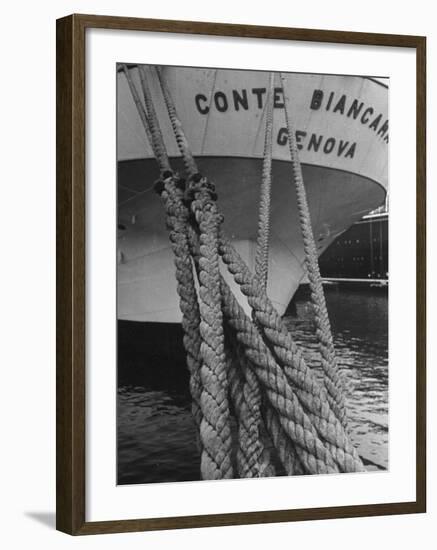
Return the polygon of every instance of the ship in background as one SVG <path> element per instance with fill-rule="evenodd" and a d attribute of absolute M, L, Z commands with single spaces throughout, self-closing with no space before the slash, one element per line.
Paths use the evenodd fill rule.
<path fill-rule="evenodd" d="M 364 77 L 285 73 L 283 84 L 277 75 L 274 97 L 273 155 L 269 271 L 267 293 L 281 315 L 305 277 L 304 254 L 294 187 L 292 182 L 284 107 L 284 99 L 289 97 L 316 244 L 320 255 L 351 226 L 385 202 L 388 172 L 388 87 L 385 81 Z M 253 271 L 256 251 L 258 207 L 262 165 L 267 94 L 270 72 L 164 67 L 162 70 L 190 145 L 201 171 L 216 185 L 219 209 L 224 213 L 224 229 L 247 264 Z M 148 143 L 124 74 L 117 71 L 117 148 L 118 202 L 117 271 L 117 308 L 119 320 L 165 323 L 180 322 L 181 316 L 176 288 L 175 269 L 162 204 L 152 188 L 159 175 L 157 164 Z M 147 78 L 171 162 L 175 169 L 183 168 L 163 99 L 155 67 L 146 65 Z M 227 279 L 244 308 L 245 299 L 232 281 Z M 140 91 L 139 78 L 135 66 L 130 66 L 133 79 Z"/>
<path fill-rule="evenodd" d="M 337 238 L 319 258 L 320 271 L 325 283 L 339 283 L 358 286 L 384 287 L 388 285 L 389 271 L 388 244 L 388 206 L 387 201 L 385 205 L 365 216 Z"/>

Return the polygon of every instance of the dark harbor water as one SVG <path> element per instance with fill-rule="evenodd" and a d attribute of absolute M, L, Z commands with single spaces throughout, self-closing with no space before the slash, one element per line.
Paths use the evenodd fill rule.
<path fill-rule="evenodd" d="M 196 443 L 196 432 L 190 411 L 191 403 L 179 325 L 158 326 L 141 323 L 119 322 L 118 381 L 118 483 L 122 484 L 198 480 L 200 459 Z M 376 289 L 357 290 L 327 287 L 326 296 L 339 362 L 346 373 L 348 384 L 347 402 L 351 437 L 368 469 L 388 469 L 388 302 L 386 290 Z M 286 319 L 296 341 L 303 346 L 308 362 L 317 369 L 318 359 L 317 345 L 314 336 L 311 306 L 306 295 L 304 291 L 295 299 L 295 308 Z"/>

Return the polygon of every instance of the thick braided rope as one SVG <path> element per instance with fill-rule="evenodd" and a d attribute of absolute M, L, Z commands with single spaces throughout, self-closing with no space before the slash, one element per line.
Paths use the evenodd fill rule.
<path fill-rule="evenodd" d="M 261 414 L 262 400 L 259 382 L 253 373 L 253 369 L 239 344 L 235 340 L 235 336 L 230 335 L 230 330 L 228 325 L 228 341 L 232 337 L 232 346 L 228 346 L 227 360 L 228 364 L 228 380 L 231 397 L 239 423 L 239 447 L 240 451 L 237 455 L 238 463 L 238 469 L 240 477 L 268 477 L 276 474 L 270 458 L 270 453 L 261 440 L 261 426 L 262 418 Z M 197 269 L 199 264 L 199 250 L 198 235 L 189 223 L 186 227 L 190 251 Z M 221 284 L 227 285 L 222 276 L 220 275 Z M 250 471 L 251 466 L 257 464 L 254 468 Z"/>
<path fill-rule="evenodd" d="M 263 477 L 269 475 L 274 475 L 266 460 L 266 454 L 260 431 L 262 419 L 261 410 L 262 398 L 260 388 L 255 375 L 248 367 L 246 357 L 234 342 L 229 346 L 231 358 L 228 371 L 229 389 L 238 422 L 239 432 L 237 459 L 239 477 L 246 478 Z"/>
<path fill-rule="evenodd" d="M 283 395 L 274 395 L 278 387 L 282 388 L 282 393 L 291 391 L 283 373 L 276 364 L 269 350 L 265 345 L 253 325 L 245 315 L 223 279 L 221 277 L 222 295 L 225 305 L 224 310 L 231 325 L 236 329 L 238 338 L 245 346 L 245 352 L 253 362 L 267 371 L 269 367 L 273 367 L 273 376 L 261 377 L 261 379 L 267 387 L 267 393 L 273 405 L 285 418 L 280 419 L 286 432 L 297 445 L 298 452 L 307 472 L 312 473 L 325 473 L 338 470 L 333 462 L 329 452 L 318 439 L 318 435 L 314 430 L 310 420 L 306 416 L 294 394 L 289 395 L 289 402 L 285 408 Z M 191 238 L 193 238 L 194 231 L 188 226 Z M 275 374 L 282 382 L 282 387 L 275 378 Z M 318 454 L 313 452 L 313 456 L 310 455 L 314 448 L 314 444 Z M 277 405 L 284 408 L 278 410 Z M 318 460 L 321 455 L 323 460 Z M 233 316 L 229 316 L 233 310 Z M 291 415 L 291 419 L 286 417 Z M 252 346 L 252 350 L 248 349 Z"/>
<path fill-rule="evenodd" d="M 234 357 L 229 359 L 228 374 L 228 379 L 230 398 L 233 405 L 238 426 L 237 470 L 240 478 L 254 478 L 259 477 L 259 465 L 258 460 L 254 457 L 259 455 L 257 447 L 259 442 L 258 431 L 254 429 L 253 414 L 246 401 L 244 391 L 244 379 Z"/>
<path fill-rule="evenodd" d="M 243 367 L 243 372 L 245 379 L 245 384 L 243 387 L 243 393 L 247 402 L 256 410 L 252 413 L 255 418 L 253 425 L 256 426 L 256 432 L 258 435 L 258 442 L 256 445 L 256 451 L 252 451 L 252 455 L 258 456 L 257 460 L 259 472 L 257 476 L 262 477 L 275 476 L 275 470 L 271 460 L 270 453 L 264 444 L 262 437 L 261 430 L 263 425 L 262 408 L 263 403 L 261 387 L 252 366 L 239 345 L 238 348 L 238 355 L 240 363 Z M 249 453 L 251 452 L 249 448 Z"/>
<path fill-rule="evenodd" d="M 128 83 L 130 91 L 138 112 L 146 134 L 149 143 L 153 151 L 161 171 L 170 171 L 171 169 L 167 154 L 163 142 L 162 135 L 159 128 L 159 124 L 154 110 L 151 112 L 147 112 L 141 101 L 138 91 L 133 81 L 129 70 L 124 63 L 122 67 Z M 141 71 L 139 68 L 140 76 L 141 78 Z M 155 115 L 153 120 L 151 117 Z"/>
<path fill-rule="evenodd" d="M 170 232 L 169 236 L 175 260 L 177 287 L 182 315 L 183 341 L 187 356 L 187 364 L 190 374 L 190 390 L 192 397 L 192 414 L 199 428 L 202 420 L 202 413 L 200 404 L 201 386 L 200 373 L 201 361 L 200 348 L 201 340 L 199 330 L 200 318 L 197 295 L 194 282 L 192 263 L 190 257 L 185 228 L 188 214 L 179 201 L 175 200 L 176 189 L 164 143 L 158 120 L 145 76 L 141 68 L 139 68 L 140 78 L 148 115 L 145 111 L 126 65 L 122 65 L 135 103 L 146 132 L 147 137 L 156 157 L 162 175 L 166 172 L 167 177 L 161 188 L 161 197 L 163 201 L 166 213 L 166 223 Z"/>
<path fill-rule="evenodd" d="M 326 473 L 326 464 L 328 464 L 328 469 L 334 467 L 332 471 L 336 471 L 335 466 L 330 458 L 329 453 L 332 450 L 336 452 L 337 461 L 342 471 L 356 471 L 357 467 L 352 467 L 347 462 L 347 456 L 345 460 L 344 454 L 334 446 L 328 443 L 330 450 L 328 451 L 323 448 L 323 444 L 318 441 L 319 446 L 317 447 L 318 455 L 314 454 L 316 459 L 322 454 L 325 462 L 323 465 L 311 463 L 311 457 L 307 457 L 314 451 L 314 442 L 318 437 L 316 433 L 310 434 L 305 433 L 305 429 L 302 435 L 295 424 L 294 426 L 289 427 L 288 435 L 292 437 L 294 442 L 296 438 L 296 433 L 300 438 L 299 443 L 302 448 L 303 446 L 303 460 L 306 461 L 306 469 L 312 473 L 319 473 L 322 471 Z M 236 308 L 235 311 L 239 312 L 241 320 L 245 319 L 245 315 L 227 287 L 222 285 L 222 295 L 233 301 Z M 201 180 L 191 184 L 191 194 L 194 194 L 198 196 L 202 194 L 202 186 L 205 185 L 205 181 Z M 268 348 L 264 345 L 255 328 L 251 325 L 252 340 L 257 337 L 260 345 L 263 345 L 263 353 L 267 357 L 272 355 L 268 353 Z M 293 394 L 292 398 L 297 409 L 298 418 L 298 422 L 301 421 L 304 416 L 299 404 L 296 400 L 294 394 Z M 214 206 L 209 199 L 209 194 L 207 191 L 203 191 L 205 198 L 210 206 Z M 310 420 L 306 425 L 307 431 L 313 429 Z M 192 204 L 193 211 L 197 211 L 195 204 L 201 202 L 194 200 Z M 275 365 L 281 376 L 283 376 L 279 368 Z M 309 440 L 309 447 L 305 437 L 306 435 Z M 311 394 L 307 397 L 311 402 Z M 274 407 L 278 403 L 273 400 Z M 248 356 L 252 361 L 253 361 L 252 357 Z M 242 342 L 247 345 L 246 341 Z M 276 399 L 274 395 L 272 399 Z M 291 422 L 295 422 L 293 418 Z M 346 461 L 346 467 L 344 464 Z M 227 289 L 228 295 L 226 292 Z"/>
<path fill-rule="evenodd" d="M 162 133 L 148 83 L 144 66 L 138 66 L 138 70 L 140 78 L 140 82 L 148 117 L 149 124 L 152 138 L 154 154 L 160 167 L 161 171 L 171 170 L 170 164 Z"/>
<path fill-rule="evenodd" d="M 235 359 L 232 355 L 229 349 L 227 349 L 227 368 L 229 393 L 238 427 L 236 466 L 237 473 L 240 478 L 244 478 L 250 470 L 249 462 L 245 453 L 245 442 L 248 436 L 247 432 L 244 429 L 244 416 L 248 414 L 247 407 L 243 399 L 242 385 L 243 383 L 241 373 L 235 363 Z M 249 475 L 249 477 L 257 477 L 254 471 L 254 475 Z"/>
<path fill-rule="evenodd" d="M 277 420 L 277 414 L 265 414 L 266 427 L 283 465 L 289 475 L 299 474 L 305 471 L 296 455 L 296 451 L 292 442 Z M 249 320 L 235 298 L 225 280 L 221 276 L 222 298 L 228 305 L 222 309 L 225 316 L 231 311 L 237 312 L 243 327 L 242 332 L 247 332 L 250 343 L 255 339 L 267 357 L 269 351 L 255 327 Z M 243 392 L 233 386 L 238 382 L 234 378 L 234 372 L 229 368 L 228 373 L 231 393 L 235 407 L 244 397 Z M 275 475 L 268 450 L 264 445 L 264 456 L 261 460 L 262 466 L 261 474 L 267 477 Z M 187 230 L 191 253 L 198 264 L 198 250 L 197 235 L 192 227 L 188 225 Z M 246 377 L 256 372 L 255 368 L 246 356 L 247 366 L 245 372 Z M 270 361 L 266 360 L 257 364 L 257 368 L 268 370 Z M 247 347 L 240 344 L 239 351 L 245 353 Z M 270 403 L 265 403 L 264 410 L 268 412 L 271 407 Z M 255 386 L 255 381 L 251 375 L 250 385 Z M 238 358 L 240 365 L 243 360 L 239 354 Z M 259 353 L 258 358 L 263 359 L 263 355 Z M 258 380 L 257 384 L 260 389 L 260 384 Z M 258 390 L 255 395 L 260 395 Z M 241 449 L 245 455 L 245 449 Z M 242 469 L 238 469 L 241 475 Z"/>
<path fill-rule="evenodd" d="M 274 74 L 271 72 L 269 82 L 269 93 L 267 101 L 266 114 L 266 123 L 262 175 L 260 194 L 257 245 L 255 261 L 255 273 L 263 287 L 267 287 L 270 220 L 271 187 L 272 175 L 272 150 L 273 116 L 274 84 Z"/>
<path fill-rule="evenodd" d="M 240 346 L 239 351 L 240 363 L 245 365 L 243 371 L 245 378 L 245 385 L 243 388 L 243 394 L 245 395 L 246 401 L 250 403 L 253 408 L 256 403 L 255 423 L 259 441 L 257 445 L 257 451 L 253 453 L 256 455 L 259 448 L 260 454 L 257 460 L 259 473 L 259 477 L 271 477 L 276 475 L 275 469 L 271 461 L 271 455 L 265 444 L 262 432 L 263 428 L 265 432 L 264 420 L 262 416 L 263 398 L 260 384 L 252 366 L 248 360 Z"/>
<path fill-rule="evenodd" d="M 272 146 L 273 124 L 274 80 L 274 73 L 270 73 L 269 82 L 269 88 L 266 106 L 266 119 L 262 174 L 260 190 L 258 222 L 258 229 L 257 244 L 255 262 L 255 273 L 260 283 L 266 290 L 267 289 L 270 222 L 271 189 L 272 175 Z M 280 459 L 289 475 L 292 475 L 290 464 L 298 461 L 294 451 L 293 446 L 284 434 L 277 419 L 275 425 L 272 419 L 274 414 L 270 409 L 268 414 L 265 415 L 265 419 L 270 423 L 267 427 L 275 447 L 277 448 Z M 291 452 L 293 456 L 288 457 L 286 452 Z"/>
<path fill-rule="evenodd" d="M 306 473 L 297 455 L 295 446 L 291 440 L 286 435 L 282 427 L 277 414 L 272 408 L 268 407 L 264 413 L 265 423 L 273 444 L 277 451 L 280 460 L 288 476 L 289 475 L 300 475 Z"/>
<path fill-rule="evenodd" d="M 247 403 L 243 414 L 240 415 L 240 438 L 240 448 L 241 452 L 239 456 L 241 465 L 245 462 L 244 475 L 259 475 L 259 470 L 254 467 L 258 460 L 257 451 L 262 452 L 262 447 L 259 442 L 254 440 L 255 428 L 254 430 L 255 423 L 252 417 L 256 409 L 256 398 L 253 390 L 249 397 L 251 400 L 249 407 Z M 172 126 L 178 147 L 183 158 L 185 167 L 189 176 L 193 177 L 199 171 L 190 149 L 180 121 L 177 115 L 175 106 L 161 69 L 157 69 L 157 72 L 168 113 Z M 233 394 L 234 402 L 236 402 L 236 380 L 235 375 L 231 380 L 231 392 L 234 390 Z M 249 427 L 251 439 L 248 432 L 246 436 L 243 429 Z M 239 389 L 244 396 L 244 382 Z M 249 449 L 254 455 L 252 462 L 249 453 Z M 231 375 L 236 373 L 231 370 Z M 199 259 L 199 266 L 202 260 Z M 199 280 L 202 274 L 199 273 Z"/>
<path fill-rule="evenodd" d="M 180 121 L 177 115 L 176 109 L 161 68 L 157 68 L 157 72 L 163 95 L 177 144 L 182 156 L 187 174 L 191 176 L 198 172 L 197 167 L 192 154 Z"/>
<path fill-rule="evenodd" d="M 224 262 L 253 309 L 255 318 L 284 368 L 287 377 L 295 389 L 300 401 L 308 413 L 321 438 L 328 444 L 336 462 L 342 471 L 362 471 L 363 467 L 356 450 L 350 442 L 341 423 L 332 410 L 326 398 L 326 391 L 320 385 L 311 371 L 306 365 L 303 355 L 292 339 L 287 329 L 256 279 L 250 272 L 245 264 L 230 242 L 221 234 L 219 242 L 219 251 Z"/>
<path fill-rule="evenodd" d="M 201 402 L 203 417 L 200 431 L 203 448 L 201 463 L 201 471 L 204 479 L 233 478 L 231 456 L 232 444 L 229 409 L 227 394 L 228 389 L 227 384 L 226 359 L 224 345 L 223 321 L 221 307 L 219 262 L 218 264 L 218 219 L 215 203 L 211 200 L 209 191 L 205 189 L 196 193 L 191 207 L 199 228 L 199 279 L 200 323 L 202 366 L 200 372 L 202 384 Z"/>
<path fill-rule="evenodd" d="M 184 160 L 185 167 L 187 172 L 191 178 L 198 174 L 198 168 L 191 151 L 180 121 L 178 117 L 174 103 L 162 72 L 159 68 L 157 71 L 168 113 L 172 126 L 179 149 Z M 270 475 L 272 474 L 272 469 L 265 464 L 268 459 L 268 454 L 262 446 L 254 446 L 253 441 L 244 446 L 243 452 L 247 455 L 249 448 L 254 454 L 253 459 L 247 458 L 250 464 L 254 464 L 260 460 L 257 454 L 260 450 L 265 457 L 264 462 L 263 471 Z M 252 377 L 251 382 L 250 393 L 247 384 L 243 385 L 250 399 L 252 400 L 248 409 L 248 415 L 254 414 L 259 405 L 256 403 L 257 395 L 260 395 L 259 388 L 256 388 L 257 380 Z M 252 439 L 255 432 L 253 419 L 248 417 L 246 420 L 251 423 Z M 271 94 L 271 104 L 273 107 L 273 94 Z M 267 229 L 267 234 L 265 238 L 268 243 L 268 226 Z M 266 206 L 268 212 L 270 206 Z M 261 415 L 258 422 L 261 422 Z M 267 226 L 268 224 L 268 216 L 267 218 Z"/>
<path fill-rule="evenodd" d="M 353 471 L 362 470 L 362 465 L 354 447 L 350 443 L 342 426 L 331 409 L 326 399 L 326 392 L 318 383 L 311 371 L 306 365 L 302 354 L 292 340 L 285 326 L 262 290 L 230 243 L 226 244 L 228 252 L 222 256 L 225 262 L 229 264 L 230 270 L 254 310 L 256 320 L 273 347 L 276 356 L 284 367 L 287 376 L 296 389 L 300 401 L 309 414 L 320 436 L 328 444 L 336 462 L 342 471 Z"/>
<path fill-rule="evenodd" d="M 322 367 L 325 374 L 324 381 L 328 394 L 328 398 L 332 408 L 343 425 L 347 424 L 343 381 L 339 373 L 332 335 L 323 288 L 318 263 L 318 257 L 312 229 L 311 220 L 298 152 L 295 134 L 289 109 L 289 101 L 284 92 L 284 107 L 292 169 L 292 174 L 296 191 L 300 223 L 303 239 L 305 258 L 315 317 L 316 330 L 322 361 Z M 281 73 L 281 79 L 284 91 L 285 85 L 284 78 Z"/>
<path fill-rule="evenodd" d="M 232 296 L 234 304 L 234 307 L 237 307 L 237 309 L 240 309 L 239 314 L 240 320 L 244 319 L 244 312 L 241 312 L 241 309 L 236 302 L 236 301 L 230 293 L 229 289 L 224 289 L 222 289 L 222 292 L 223 296 L 229 300 L 231 296 Z M 261 353 L 258 354 L 258 357 L 265 357 L 269 356 L 267 348 L 266 349 L 264 345 L 264 348 Z M 272 437 L 276 439 L 275 437 L 277 430 L 271 432 Z M 319 468 L 318 472 L 322 472 L 325 471 L 322 466 L 322 468 L 321 469 L 319 464 Z M 286 456 L 287 452 L 287 451 L 282 452 L 282 457 Z M 255 333 L 255 331 L 252 327 L 252 332 Z M 291 410 L 289 406 L 287 410 Z M 250 322 L 247 318 L 247 320 L 250 325 Z M 276 382 L 275 386 L 279 385 Z M 251 340 L 253 341 L 253 334 Z M 316 471 L 312 471 L 313 474 Z M 284 458 L 282 460 L 285 462 Z M 286 466 L 286 463 L 283 465 Z M 223 292 L 223 290 L 225 290 L 225 292 Z M 226 294 L 229 293 L 228 295 Z"/>
<path fill-rule="evenodd" d="M 274 468 L 270 461 L 270 455 L 260 438 L 260 428 L 258 415 L 261 410 L 261 399 L 258 381 L 251 372 L 244 371 L 244 375 L 240 366 L 247 359 L 238 347 L 234 338 L 232 344 L 227 345 L 227 351 L 226 355 L 229 390 L 239 425 L 239 432 L 237 458 L 238 473 L 240 477 L 266 477 L 275 475 Z M 199 249 L 198 236 L 191 225 L 187 225 L 186 228 L 189 246 L 197 271 L 199 271 Z M 233 339 L 228 326 L 227 335 L 227 340 Z M 245 385 L 248 385 L 247 391 L 243 390 Z M 182 208 L 186 208 L 181 202 Z M 176 200 L 180 200 L 179 195 Z"/>
<path fill-rule="evenodd" d="M 285 458 L 287 452 L 291 451 L 293 447 L 285 441 L 288 436 L 296 443 L 300 460 L 305 466 L 304 470 L 309 473 L 326 473 L 339 471 L 329 452 L 318 439 L 318 436 L 291 389 L 282 370 L 278 365 L 252 322 L 248 318 L 235 298 L 222 276 L 220 280 L 223 303 L 223 311 L 227 321 L 234 330 L 244 352 L 266 393 L 270 403 L 281 418 L 282 431 L 276 428 L 271 435 L 278 448 L 279 455 L 282 459 L 286 468 L 288 463 L 294 464 L 296 461 L 293 457 Z M 192 253 L 197 249 L 196 234 L 191 226 L 187 226 L 188 236 Z M 295 471 L 302 471 L 296 464 Z M 272 475 L 270 469 L 265 475 Z"/>
<path fill-rule="evenodd" d="M 296 451 L 306 472 L 314 474 L 319 473 L 331 473 L 339 471 L 329 451 L 321 441 L 310 419 L 301 406 L 283 371 L 277 364 L 274 358 L 255 328 L 252 322 L 246 315 L 222 278 L 221 286 L 223 301 L 223 307 L 227 321 L 234 330 L 238 341 L 243 345 L 244 353 L 250 361 L 270 403 L 277 413 L 281 424 L 285 432 L 296 445 Z"/>
<path fill-rule="evenodd" d="M 318 444 L 324 447 L 322 460 L 331 467 L 334 463 L 332 456 L 336 458 L 334 468 L 338 467 L 340 471 L 358 471 L 357 467 L 345 458 L 343 451 L 336 446 L 320 438 L 319 430 L 314 427 L 314 416 L 303 408 L 287 378 L 281 369 L 276 363 L 274 358 L 257 333 L 252 330 L 250 323 L 244 324 L 242 315 L 229 321 L 237 331 L 237 337 L 244 345 L 247 356 L 255 366 L 266 370 L 269 378 L 264 378 L 262 372 L 256 371 L 261 383 L 267 387 L 267 394 L 274 408 L 278 411 L 281 424 L 287 434 L 295 445 L 296 453 L 303 465 L 305 472 L 316 473 L 312 468 L 312 464 L 308 467 L 308 459 L 306 451 L 313 455 L 313 448 L 307 446 L 307 438 L 316 439 Z M 298 464 L 292 454 L 294 445 L 289 445 L 286 440 L 280 442 L 281 432 L 270 422 L 268 429 L 285 467 L 289 464 Z M 284 392 L 292 391 L 291 402 L 284 409 L 278 408 L 277 394 L 269 395 L 269 383 L 273 383 L 274 391 L 279 391 L 279 399 L 284 399 Z M 321 451 L 319 446 L 317 457 L 322 457 Z M 318 473 L 325 472 L 324 464 Z M 292 423 L 291 430 L 289 425 L 283 423 L 288 421 Z M 304 449 L 303 457 L 300 446 Z M 303 433 L 299 430 L 303 429 Z M 308 429 L 311 433 L 307 433 Z"/>
<path fill-rule="evenodd" d="M 187 210 L 175 198 L 176 191 L 174 178 L 170 176 L 163 183 L 161 197 L 166 213 L 166 221 L 169 232 L 169 236 L 174 256 L 176 271 L 177 289 L 182 317 L 183 341 L 187 356 L 187 364 L 190 374 L 190 390 L 193 402 L 192 411 L 196 424 L 200 428 L 202 420 L 201 399 L 201 386 L 200 371 L 202 363 L 201 356 L 201 339 L 199 330 L 200 322 L 200 317 L 197 294 L 195 286 L 192 263 L 186 235 Z"/>

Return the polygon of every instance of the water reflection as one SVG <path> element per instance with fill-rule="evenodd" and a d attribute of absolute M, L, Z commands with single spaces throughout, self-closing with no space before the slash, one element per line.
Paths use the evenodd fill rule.
<path fill-rule="evenodd" d="M 335 288 L 326 288 L 326 296 L 339 364 L 345 372 L 348 384 L 347 407 L 349 420 L 350 434 L 361 456 L 367 461 L 384 468 L 388 468 L 388 300 L 386 291 L 377 289 L 369 290 L 349 290 Z M 297 318 L 287 318 L 289 327 L 293 332 L 295 339 L 304 347 L 307 360 L 314 368 L 318 368 L 317 344 L 313 335 L 311 306 L 308 299 L 302 298 L 296 302 Z"/>
<path fill-rule="evenodd" d="M 179 325 L 170 326 L 164 336 L 151 333 L 151 327 L 140 323 L 119 322 L 118 421 L 118 483 L 123 484 L 192 480 L 199 479 L 200 458 L 196 441 L 196 431 L 190 412 L 191 405 L 186 368 L 182 358 L 181 329 Z M 368 469 L 388 468 L 388 302 L 386 293 L 376 289 L 363 291 L 332 288 L 325 291 L 339 362 L 346 375 L 348 383 L 347 403 L 351 436 Z M 307 296 L 303 295 L 296 300 L 296 314 L 285 319 L 296 340 L 304 349 L 307 362 L 319 373 L 317 345 L 314 335 L 311 306 Z M 161 347 L 166 351 L 163 357 Z"/>

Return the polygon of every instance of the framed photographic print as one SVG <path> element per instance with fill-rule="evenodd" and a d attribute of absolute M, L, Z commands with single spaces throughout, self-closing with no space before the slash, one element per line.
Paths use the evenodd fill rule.
<path fill-rule="evenodd" d="M 425 512 L 426 505 L 425 390 L 425 290 L 426 42 L 424 37 L 82 15 L 73 15 L 57 20 L 57 528 L 72 535 Z"/>

